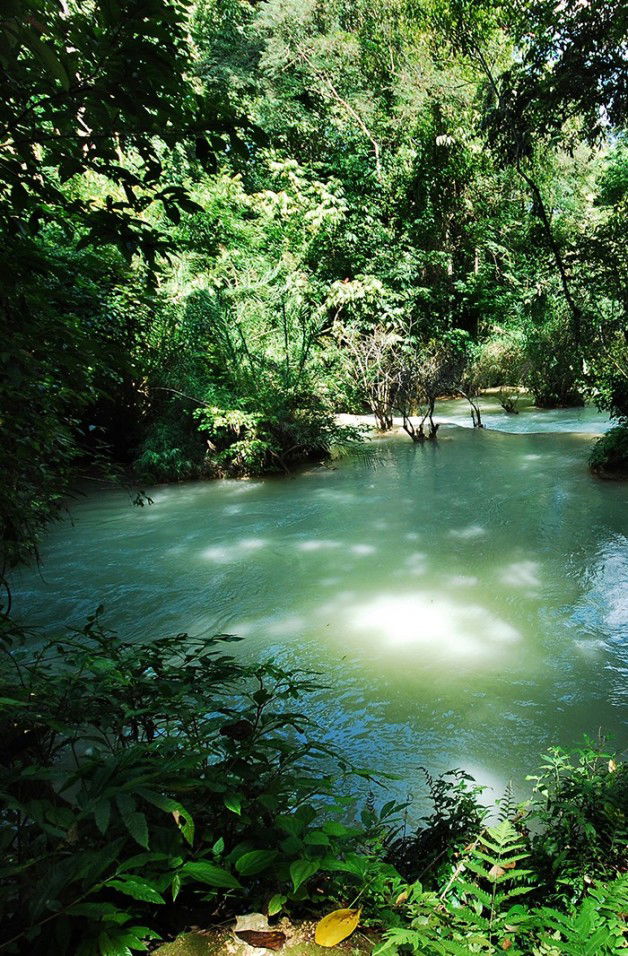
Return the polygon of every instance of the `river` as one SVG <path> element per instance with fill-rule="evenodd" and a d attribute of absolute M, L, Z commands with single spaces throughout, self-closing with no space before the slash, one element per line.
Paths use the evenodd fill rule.
<path fill-rule="evenodd" d="M 150 489 L 153 505 L 133 508 L 128 495 L 114 490 L 85 495 L 71 506 L 71 520 L 53 525 L 43 543 L 41 569 L 21 572 L 13 584 L 17 616 L 39 626 L 80 625 L 99 602 L 105 604 L 105 622 L 126 636 L 186 632 L 200 636 L 228 630 L 246 638 L 237 648 L 251 658 L 273 657 L 280 663 L 319 670 L 324 688 L 307 703 L 324 736 L 364 766 L 401 777 L 395 786 L 400 795 L 418 790 L 422 763 L 435 772 L 461 766 L 499 793 L 511 778 L 518 793 L 547 745 L 573 743 L 601 728 L 621 751 L 626 745 L 628 610 L 628 484 L 595 480 L 585 467 L 592 436 L 608 427 L 605 418 L 590 408 L 543 412 L 523 405 L 521 415 L 505 415 L 492 398 L 482 399 L 486 429 L 473 431 L 464 402 L 446 402 L 438 410 L 442 425 L 437 443 L 417 447 L 403 434 L 368 442 L 327 465 L 309 468 L 292 478 L 194 483 Z"/>

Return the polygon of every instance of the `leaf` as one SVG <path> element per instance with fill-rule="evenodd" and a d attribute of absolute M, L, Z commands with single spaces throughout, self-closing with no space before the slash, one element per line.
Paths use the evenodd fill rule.
<path fill-rule="evenodd" d="M 338 909 L 329 914 L 318 922 L 315 933 L 315 942 L 324 947 L 333 947 L 352 934 L 358 925 L 362 909 Z"/>
<path fill-rule="evenodd" d="M 99 831 L 104 835 L 109 824 L 111 812 L 111 803 L 107 800 L 103 800 L 95 807 L 94 814 L 94 818 Z"/>
<path fill-rule="evenodd" d="M 131 814 L 123 817 L 124 822 L 129 832 L 139 845 L 147 849 L 149 846 L 149 842 L 147 821 L 145 815 L 140 812 L 135 812 Z"/>
<path fill-rule="evenodd" d="M 350 834 L 351 830 L 342 824 L 336 821 L 328 821 L 323 824 L 322 830 L 329 835 L 335 837 L 342 837 Z"/>
<path fill-rule="evenodd" d="M 318 871 L 319 867 L 316 862 L 304 859 L 300 859 L 292 863 L 290 867 L 290 874 L 292 881 L 295 893 L 300 886 Z"/>
<path fill-rule="evenodd" d="M 488 872 L 487 876 L 489 880 L 494 881 L 505 874 L 505 870 L 497 864 L 494 864 Z"/>
<path fill-rule="evenodd" d="M 164 904 L 166 900 L 147 882 L 135 877 L 131 878 L 112 879 L 107 882 L 107 886 L 115 888 L 120 892 L 134 899 L 141 901 Z"/>
<path fill-rule="evenodd" d="M 281 894 L 275 894 L 271 899 L 268 905 L 268 915 L 273 916 L 280 912 L 283 907 L 287 901 L 287 897 Z"/>
<path fill-rule="evenodd" d="M 303 821 L 296 817 L 287 815 L 278 815 L 275 821 L 276 825 L 286 832 L 293 836 L 299 836 L 304 829 L 304 825 Z"/>
<path fill-rule="evenodd" d="M 182 883 L 182 879 L 180 873 L 175 873 L 173 877 L 171 885 L 171 889 L 172 901 L 175 902 L 178 895 L 180 891 Z"/>
<path fill-rule="evenodd" d="M 241 814 L 242 806 L 242 796 L 239 794 L 232 794 L 224 797 L 224 803 L 226 808 L 239 815 Z"/>
<path fill-rule="evenodd" d="M 226 870 L 206 861 L 193 861 L 185 864 L 181 871 L 196 881 L 218 888 L 232 889 L 242 889 L 241 885 L 235 876 Z"/>
<path fill-rule="evenodd" d="M 24 42 L 35 55 L 51 78 L 58 80 L 65 91 L 68 91 L 70 87 L 70 80 L 67 71 L 57 56 L 54 50 L 31 31 L 24 32 Z"/>
<path fill-rule="evenodd" d="M 306 834 L 303 841 L 306 845 L 323 846 L 330 846 L 330 839 L 322 830 L 315 830 Z"/>
<path fill-rule="evenodd" d="M 243 930 L 235 932 L 237 937 L 253 947 L 264 948 L 274 950 L 280 950 L 286 942 L 286 937 L 284 933 L 280 931 L 265 931 Z"/>
<path fill-rule="evenodd" d="M 243 876 L 249 876 L 260 872 L 272 864 L 279 853 L 275 850 L 255 850 L 244 854 L 236 861 L 235 866 L 236 870 Z"/>

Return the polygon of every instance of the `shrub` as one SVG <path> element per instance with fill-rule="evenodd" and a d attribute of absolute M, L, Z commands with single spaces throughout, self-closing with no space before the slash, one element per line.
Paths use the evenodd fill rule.
<path fill-rule="evenodd" d="M 529 777 L 535 784 L 530 814 L 535 826 L 530 842 L 536 872 L 552 894 L 579 898 L 595 880 L 612 880 L 624 870 L 628 843 L 628 765 L 617 762 L 612 755 L 587 741 L 583 747 L 569 754 L 558 748 L 551 748 L 537 776 Z"/>
<path fill-rule="evenodd" d="M 583 405 L 581 374 L 579 367 L 579 351 L 574 342 L 568 321 L 559 316 L 549 319 L 543 326 L 531 326 L 527 331 L 524 348 L 525 356 L 525 367 L 523 375 L 523 383 L 532 393 L 535 405 L 542 408 L 557 408 Z"/>
<path fill-rule="evenodd" d="M 625 911 L 628 900 L 628 878 L 624 872 L 627 841 L 628 767 L 588 742 L 572 754 L 552 747 L 536 777 L 532 800 L 516 808 L 508 797 L 499 805 L 498 822 L 485 826 L 486 810 L 481 810 L 471 779 L 457 772 L 435 781 L 427 777 L 435 808 L 426 827 L 419 829 L 413 844 L 433 852 L 442 836 L 444 866 L 426 868 L 427 880 L 413 882 L 398 896 L 403 919 L 387 931 L 376 953 L 456 954 L 508 952 L 552 956 L 589 953 L 611 956 L 628 945 Z M 400 865 L 403 871 L 406 858 L 402 855 Z"/>
<path fill-rule="evenodd" d="M 525 373 L 526 361 L 524 349 L 524 338 L 521 332 L 509 330 L 495 329 L 488 338 L 477 347 L 473 365 L 473 375 L 480 388 L 485 388 L 505 386 L 516 386 L 522 384 Z"/>
<path fill-rule="evenodd" d="M 488 810 L 481 803 L 482 787 L 477 786 L 470 775 L 458 768 L 434 778 L 426 769 L 422 768 L 427 784 L 432 811 L 421 818 L 421 826 L 413 833 L 397 839 L 390 848 L 390 858 L 408 881 L 419 880 L 430 889 L 439 886 L 443 876 L 449 873 L 457 856 L 481 829 Z"/>
<path fill-rule="evenodd" d="M 595 473 L 603 477 L 628 477 L 628 419 L 624 419 L 621 423 L 611 429 L 602 437 L 595 442 L 589 458 L 590 467 Z"/>
<path fill-rule="evenodd" d="M 194 432 L 194 427 L 189 414 L 189 409 L 186 409 L 187 414 L 181 415 L 178 422 L 168 421 L 155 422 L 149 429 L 147 435 L 140 448 L 138 457 L 134 463 L 134 473 L 141 481 L 154 482 L 179 481 L 202 476 L 206 470 L 205 459 L 206 450 L 204 444 Z"/>
<path fill-rule="evenodd" d="M 300 696 L 315 685 L 305 673 L 288 674 L 271 662 L 249 669 L 221 651 L 231 634 L 200 641 L 184 635 L 126 643 L 104 629 L 96 613 L 81 632 L 39 646 L 5 622 L 1 657 L 0 842 L 3 853 L 0 899 L 3 915 L 0 944 L 10 952 L 93 954 L 125 954 L 144 947 L 172 915 L 174 900 L 179 927 L 200 907 L 218 918 L 243 907 L 263 908 L 272 916 L 289 901 L 303 905 L 313 892 L 322 901 L 350 886 L 352 897 L 366 882 L 380 893 L 395 873 L 372 849 L 381 843 L 382 818 L 354 826 L 350 803 L 338 796 L 350 767 L 317 740 L 307 720 L 297 708 Z"/>

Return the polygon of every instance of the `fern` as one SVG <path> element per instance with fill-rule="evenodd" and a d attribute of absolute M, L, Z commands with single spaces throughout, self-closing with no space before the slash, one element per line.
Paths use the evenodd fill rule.
<path fill-rule="evenodd" d="M 540 931 L 540 938 L 543 943 L 551 946 L 554 952 L 571 956 L 610 956 L 628 948 L 628 928 L 625 924 L 625 914 L 628 909 L 628 876 L 623 876 L 605 885 L 591 890 L 589 895 L 576 907 L 565 914 L 551 908 L 544 907 L 535 914 L 535 922 Z"/>
<path fill-rule="evenodd" d="M 490 947 L 505 935 L 507 924 L 511 933 L 527 920 L 527 912 L 517 905 L 518 899 L 532 890 L 526 882 L 532 871 L 519 865 L 529 857 L 522 837 L 509 820 L 502 820 L 494 826 L 487 828 L 476 842 L 469 847 L 466 855 L 458 866 L 443 895 L 457 897 L 457 904 L 466 903 L 468 920 L 485 933 L 487 942 Z M 451 900 L 448 904 L 451 910 Z"/>

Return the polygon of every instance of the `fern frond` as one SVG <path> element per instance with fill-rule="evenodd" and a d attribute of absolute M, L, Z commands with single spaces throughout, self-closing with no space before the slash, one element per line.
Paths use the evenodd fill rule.
<path fill-rule="evenodd" d="M 474 883 L 473 883 L 460 879 L 457 884 L 459 889 L 468 896 L 478 900 L 484 907 L 490 909 L 492 902 L 492 898 L 489 893 Z"/>

